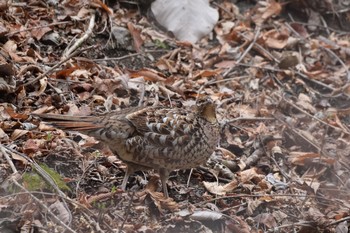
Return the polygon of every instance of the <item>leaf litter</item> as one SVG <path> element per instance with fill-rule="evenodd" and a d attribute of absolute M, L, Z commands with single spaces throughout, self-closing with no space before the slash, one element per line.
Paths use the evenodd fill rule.
<path fill-rule="evenodd" d="M 346 1 L 252 1 L 213 1 L 209 4 L 219 12 L 219 19 L 212 32 L 198 40 L 196 44 L 176 40 L 156 25 L 149 14 L 150 2 L 106 1 L 50 1 L 44 3 L 34 1 L 0 2 L 0 148 L 0 214 L 7 217 L 0 220 L 0 230 L 62 232 L 270 232 L 348 232 L 350 222 L 349 85 L 350 76 L 349 21 Z M 209 96 L 215 101 L 221 129 L 221 137 L 218 148 L 207 163 L 190 171 L 174 171 L 168 183 L 170 198 L 165 198 L 160 191 L 158 178 L 150 172 L 137 172 L 129 181 L 127 192 L 119 189 L 126 166 L 105 146 L 94 139 L 77 133 L 57 130 L 32 117 L 31 113 L 45 113 L 87 115 L 133 106 L 160 104 L 179 107 L 192 105 L 198 96 Z M 37 164 L 43 164 L 70 188 L 61 189 L 50 175 Z M 35 179 L 24 174 L 39 174 Z"/>

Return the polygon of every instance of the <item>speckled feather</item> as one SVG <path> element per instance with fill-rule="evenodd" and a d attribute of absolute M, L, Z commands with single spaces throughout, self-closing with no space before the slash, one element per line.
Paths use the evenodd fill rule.
<path fill-rule="evenodd" d="M 215 106 L 210 102 L 206 102 L 193 111 L 186 109 L 163 107 L 164 106 L 130 108 L 119 111 L 110 112 L 102 115 L 81 117 L 77 116 L 67 116 L 47 114 L 36 115 L 48 121 L 54 126 L 66 130 L 77 131 L 92 136 L 108 145 L 112 151 L 123 161 L 127 164 L 128 168 L 121 187 L 125 189 L 129 175 L 138 170 L 155 169 L 159 172 L 163 186 L 164 196 L 168 196 L 166 185 L 167 180 L 170 172 L 176 169 L 186 169 L 196 167 L 201 164 L 205 163 L 213 152 L 218 142 L 219 134 L 219 130 L 218 123 L 216 119 Z"/>

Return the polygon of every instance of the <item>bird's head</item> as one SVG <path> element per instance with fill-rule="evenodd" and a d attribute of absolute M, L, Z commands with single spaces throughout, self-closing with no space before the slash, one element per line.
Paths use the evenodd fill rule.
<path fill-rule="evenodd" d="M 213 102 L 212 100 L 207 98 L 208 99 L 200 99 L 197 101 L 198 111 L 199 115 L 206 120 L 211 123 L 215 123 L 217 122 L 216 113 L 216 106 Z"/>

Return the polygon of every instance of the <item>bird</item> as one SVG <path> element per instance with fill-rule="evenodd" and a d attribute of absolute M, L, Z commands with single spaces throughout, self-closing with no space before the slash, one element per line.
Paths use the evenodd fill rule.
<path fill-rule="evenodd" d="M 143 171 L 153 169 L 158 172 L 161 182 L 164 196 L 168 198 L 167 182 L 169 177 L 170 172 L 179 169 L 189 169 L 197 167 L 207 161 L 216 148 L 219 140 L 219 125 L 216 114 L 216 107 L 212 100 L 206 99 L 197 103 L 194 108 L 190 109 L 157 105 L 159 106 L 153 106 L 131 107 L 120 110 L 114 110 L 103 114 L 87 116 L 73 116 L 53 114 L 33 114 L 54 127 L 67 131 L 76 131 L 91 136 L 107 145 L 115 155 L 127 165 L 126 171 L 122 183 L 121 188 L 125 190 L 130 175 L 137 171 Z"/>

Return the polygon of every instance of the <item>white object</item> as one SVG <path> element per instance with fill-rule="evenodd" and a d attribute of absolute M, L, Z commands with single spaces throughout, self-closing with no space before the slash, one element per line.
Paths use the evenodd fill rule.
<path fill-rule="evenodd" d="M 219 18 L 218 11 L 210 6 L 208 0 L 157 0 L 152 3 L 151 9 L 157 21 L 161 25 L 169 31 L 173 33 L 178 40 L 187 41 L 194 43 L 203 37 L 211 32 L 217 22 Z"/>

